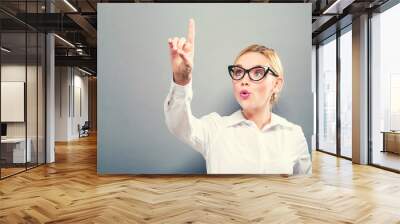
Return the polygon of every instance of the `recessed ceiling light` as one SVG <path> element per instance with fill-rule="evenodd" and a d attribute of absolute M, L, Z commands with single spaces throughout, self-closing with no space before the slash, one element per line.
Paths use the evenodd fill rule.
<path fill-rule="evenodd" d="M 4 47 L 1 47 L 1 51 L 3 51 L 7 53 L 10 53 L 12 51 Z"/>

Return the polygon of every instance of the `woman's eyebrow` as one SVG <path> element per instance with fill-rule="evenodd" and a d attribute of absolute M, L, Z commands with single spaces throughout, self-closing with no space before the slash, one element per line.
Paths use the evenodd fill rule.
<path fill-rule="evenodd" d="M 268 65 L 262 65 L 258 64 L 251 67 L 253 67 L 262 66 L 260 67 L 266 66 L 270 66 Z M 243 67 L 242 66 L 241 64 L 236 64 L 235 65 Z"/>
<path fill-rule="evenodd" d="M 262 65 L 259 64 L 255 65 L 249 68 L 250 69 L 257 67 L 268 67 L 275 73 L 276 73 L 274 69 L 272 69 L 272 67 L 268 64 L 266 65 Z M 240 66 L 238 67 L 245 68 L 240 64 L 234 64 L 236 66 Z"/>

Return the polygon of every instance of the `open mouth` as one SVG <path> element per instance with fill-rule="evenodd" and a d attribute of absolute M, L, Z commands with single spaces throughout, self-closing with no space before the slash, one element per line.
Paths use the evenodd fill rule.
<path fill-rule="evenodd" d="M 243 99 L 245 99 L 249 98 L 251 93 L 249 91 L 245 90 L 241 90 L 240 93 L 240 97 Z"/>

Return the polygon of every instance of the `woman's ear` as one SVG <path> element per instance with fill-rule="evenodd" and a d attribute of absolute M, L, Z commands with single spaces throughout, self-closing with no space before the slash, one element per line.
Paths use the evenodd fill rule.
<path fill-rule="evenodd" d="M 284 79 L 280 76 L 281 77 L 277 77 L 276 82 L 275 80 L 274 91 L 275 93 L 279 93 L 282 89 L 284 84 Z"/>

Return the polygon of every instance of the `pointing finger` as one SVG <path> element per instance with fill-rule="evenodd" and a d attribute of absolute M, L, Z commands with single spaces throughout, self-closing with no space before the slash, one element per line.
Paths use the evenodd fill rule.
<path fill-rule="evenodd" d="M 195 23 L 194 19 L 191 18 L 189 21 L 188 32 L 187 39 L 190 44 L 193 44 L 195 40 Z"/>

